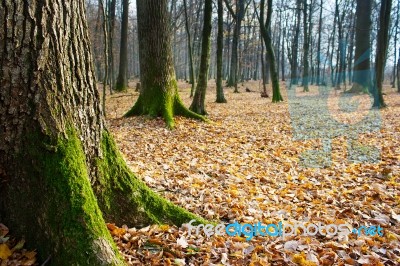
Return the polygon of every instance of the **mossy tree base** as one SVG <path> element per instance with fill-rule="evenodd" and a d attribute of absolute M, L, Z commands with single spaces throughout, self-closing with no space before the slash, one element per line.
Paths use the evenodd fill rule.
<path fill-rule="evenodd" d="M 26 185 L 21 187 L 13 182 L 2 195 L 2 204 L 7 204 L 7 211 L 2 212 L 2 221 L 12 225 L 17 235 L 25 236 L 26 240 L 38 250 L 42 261 L 51 256 L 50 265 L 125 265 L 105 225 L 105 221 L 139 227 L 151 224 L 162 224 L 166 223 L 180 225 L 194 219 L 202 223 L 206 221 L 164 199 L 150 189 L 132 173 L 119 153 L 113 140 L 107 131 L 103 131 L 101 147 L 102 156 L 97 159 L 97 178 L 90 183 L 86 165 L 86 157 L 82 148 L 82 144 L 74 130 L 69 130 L 67 136 L 51 141 L 42 142 L 43 136 L 29 138 L 28 152 L 21 157 L 22 174 L 26 175 Z"/>
<path fill-rule="evenodd" d="M 185 107 L 177 93 L 177 89 L 174 88 L 175 93 L 169 94 L 167 93 L 154 94 L 154 97 L 150 96 L 145 93 L 140 94 L 135 104 L 124 116 L 126 117 L 144 115 L 148 115 L 151 117 L 163 117 L 166 123 L 168 128 L 172 129 L 175 125 L 174 118 L 175 115 L 196 119 L 203 121 L 207 121 L 207 119 L 203 116 L 191 111 Z"/>

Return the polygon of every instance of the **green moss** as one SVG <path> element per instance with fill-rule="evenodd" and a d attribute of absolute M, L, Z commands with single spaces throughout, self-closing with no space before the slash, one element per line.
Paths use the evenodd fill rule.
<path fill-rule="evenodd" d="M 120 224 L 124 224 L 138 226 L 144 226 L 155 223 L 160 224 L 166 223 L 180 225 L 194 219 L 205 224 L 205 220 L 179 207 L 164 199 L 150 189 L 130 171 L 121 155 L 120 155 L 112 138 L 105 130 L 103 133 L 102 145 L 103 157 L 98 163 L 101 179 L 96 189 L 99 202 L 105 216 Z"/>
<path fill-rule="evenodd" d="M 113 241 L 107 229 L 89 181 L 86 165 L 86 158 L 79 139 L 73 130 L 68 130 L 66 138 L 59 138 L 53 145 L 48 143 L 42 146 L 43 142 L 36 138 L 30 151 L 32 158 L 37 158 L 36 173 L 38 174 L 37 181 L 41 181 L 38 189 L 46 193 L 44 197 L 48 199 L 43 201 L 42 213 L 38 216 L 39 224 L 43 223 L 44 233 L 48 238 L 48 243 L 40 243 L 47 246 L 42 250 L 55 250 L 52 259 L 53 265 L 99 265 L 100 261 L 107 265 L 124 265 Z M 114 254 L 114 259 L 105 262 L 106 258 L 101 258 L 103 253 Z M 40 147 L 45 147 L 45 151 Z"/>
<path fill-rule="evenodd" d="M 123 116 L 127 117 L 137 115 L 147 115 L 154 117 L 162 116 L 164 119 L 168 128 L 172 129 L 175 125 L 174 118 L 175 115 L 179 115 L 190 118 L 197 119 L 203 121 L 208 121 L 205 117 L 197 114 L 193 112 L 186 108 L 180 99 L 178 93 L 178 88 L 176 79 L 171 78 L 164 87 L 158 86 L 154 86 L 150 88 L 143 90 L 133 107 Z"/>

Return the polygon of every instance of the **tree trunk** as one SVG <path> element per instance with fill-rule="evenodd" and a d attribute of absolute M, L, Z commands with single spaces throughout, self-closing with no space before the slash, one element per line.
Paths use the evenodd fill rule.
<path fill-rule="evenodd" d="M 368 91 L 371 85 L 370 64 L 370 59 L 371 45 L 370 40 L 371 24 L 372 0 L 357 0 L 356 15 L 356 25 L 355 58 L 353 78 L 353 87 L 347 92 L 352 93 Z"/>
<path fill-rule="evenodd" d="M 108 11 L 109 20 L 108 18 L 109 26 L 109 33 L 108 35 L 109 39 L 108 44 L 109 42 L 109 59 L 108 64 L 109 74 L 108 74 L 110 89 L 110 93 L 112 93 L 114 86 L 115 79 L 114 72 L 114 47 L 113 40 L 114 42 L 115 22 L 116 4 L 116 0 L 108 0 Z"/>
<path fill-rule="evenodd" d="M 397 64 L 397 90 L 399 94 L 400 92 L 400 47 L 399 50 L 399 54 Z"/>
<path fill-rule="evenodd" d="M 303 31 L 304 37 L 303 35 L 304 40 L 303 45 L 303 67 L 304 69 L 302 79 L 303 91 L 308 93 L 309 89 L 309 60 L 308 62 L 309 46 L 308 26 L 307 5 L 307 0 L 303 0 Z"/>
<path fill-rule="evenodd" d="M 320 3 L 319 24 L 318 22 L 319 27 L 318 31 L 318 35 L 317 54 L 317 60 L 316 81 L 316 85 L 320 85 L 321 81 L 320 77 L 321 75 L 321 68 L 320 70 L 321 62 L 321 56 L 322 58 L 321 49 L 322 31 L 322 22 L 323 22 L 322 18 L 323 4 L 323 0 L 321 0 Z"/>
<path fill-rule="evenodd" d="M 235 14 L 230 7 L 229 3 L 225 0 L 226 5 L 234 18 L 236 23 L 233 36 L 232 43 L 231 63 L 229 79 L 228 80 L 228 86 L 230 87 L 235 86 L 235 91 L 233 92 L 238 92 L 237 87 L 239 72 L 239 63 L 238 61 L 240 36 L 241 26 L 245 11 L 245 4 L 244 0 L 236 0 L 236 10 Z"/>
<path fill-rule="evenodd" d="M 271 79 L 272 83 L 272 102 L 278 102 L 283 101 L 280 91 L 279 84 L 279 80 L 276 68 L 275 56 L 271 38 L 270 33 L 270 27 L 272 15 L 272 0 L 268 0 L 268 8 L 266 21 L 264 25 L 264 10 L 265 0 L 261 0 L 260 7 L 261 5 L 260 18 L 260 24 L 262 36 L 264 40 L 267 52 L 268 59 L 269 63 Z"/>
<path fill-rule="evenodd" d="M 124 265 L 123 261 L 105 225 L 105 220 L 130 226 L 143 226 L 151 223 L 172 222 L 179 224 L 192 220 L 193 215 L 156 195 L 131 173 L 107 131 L 104 124 L 99 95 L 95 85 L 91 54 L 84 9 L 84 1 L 71 0 L 35 1 L 31 3 L 24 1 L 1 0 L 0 19 L 0 40 L 4 49 L 0 55 L 0 122 L 0 186 L 0 221 L 13 226 L 15 236 L 23 237 L 38 250 L 40 260 L 44 260 L 50 256 L 52 265 Z M 15 19 L 17 13 L 20 19 Z"/>
<path fill-rule="evenodd" d="M 266 69 L 266 65 L 265 60 L 266 57 L 264 49 L 264 45 L 263 40 L 261 40 L 261 62 L 262 80 L 262 84 L 263 90 L 261 94 L 261 97 L 266 98 L 270 97 L 269 96 L 267 90 L 267 85 L 266 87 L 267 81 L 267 77 L 266 73 L 267 73 Z M 262 36 L 260 37 L 262 38 Z M 261 31 L 260 32 L 261 34 Z"/>
<path fill-rule="evenodd" d="M 212 27 L 211 23 L 212 15 L 212 0 L 205 0 L 204 5 L 204 20 L 202 38 L 202 46 L 200 64 L 200 70 L 198 80 L 198 82 L 191 106 L 190 105 L 190 110 L 198 114 L 202 115 L 206 115 L 207 113 L 205 109 L 205 99 L 208 80 L 208 76 L 210 61 L 211 35 L 211 31 Z"/>
<path fill-rule="evenodd" d="M 299 41 L 300 27 L 301 7 L 301 0 L 296 0 L 296 19 L 295 32 L 294 37 L 292 41 L 292 50 L 291 71 L 291 80 L 290 85 L 296 84 L 297 86 L 298 80 L 298 76 L 297 72 L 298 64 L 298 51 Z"/>
<path fill-rule="evenodd" d="M 397 70 L 397 41 L 398 31 L 400 11 L 400 7 L 398 7 L 396 13 L 396 18 L 394 26 L 394 32 L 395 30 L 394 37 L 394 56 L 392 76 L 392 83 L 391 81 L 392 88 L 395 88 L 396 86 L 397 74 L 396 68 Z"/>
<path fill-rule="evenodd" d="M 128 87 L 128 31 L 129 9 L 129 0 L 124 0 L 122 1 L 123 5 L 122 20 L 121 31 L 120 54 L 119 74 L 117 78 L 116 88 L 116 91 L 126 91 Z"/>
<path fill-rule="evenodd" d="M 169 128 L 174 128 L 174 115 L 181 115 L 205 121 L 205 118 L 187 109 L 183 104 L 178 94 L 177 85 L 173 64 L 173 60 L 169 19 L 167 5 L 167 0 L 137 0 L 138 27 L 140 62 L 140 76 L 142 87 L 138 100 L 132 108 L 125 116 L 140 115 L 149 115 L 153 117 L 163 116 Z"/>
<path fill-rule="evenodd" d="M 226 103 L 227 101 L 224 96 L 224 93 L 222 83 L 222 71 L 223 63 L 222 59 L 223 55 L 223 36 L 224 32 L 223 21 L 223 0 L 217 0 L 218 24 L 217 46 L 217 68 L 216 89 L 216 102 L 219 103 Z"/>
<path fill-rule="evenodd" d="M 389 41 L 389 37 L 390 19 L 391 12 L 392 0 L 382 0 L 381 5 L 379 20 L 379 26 L 377 43 L 375 75 L 376 75 L 376 86 L 374 86 L 374 92 L 373 90 L 374 100 L 373 107 L 381 108 L 386 106 L 383 96 L 382 90 L 384 78 L 384 73 L 387 53 Z"/>
<path fill-rule="evenodd" d="M 189 24 L 189 19 L 187 9 L 187 0 L 184 0 L 184 5 L 185 19 L 185 28 L 187 36 L 188 53 L 189 57 L 189 75 L 190 79 L 191 89 L 190 97 L 193 97 L 195 89 L 196 84 L 194 72 L 193 57 L 193 53 L 191 37 L 190 29 Z"/>

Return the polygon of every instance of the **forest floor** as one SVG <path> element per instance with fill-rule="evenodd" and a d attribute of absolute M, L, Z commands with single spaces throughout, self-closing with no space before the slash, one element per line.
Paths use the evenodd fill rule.
<path fill-rule="evenodd" d="M 312 98 L 319 94 L 316 86 L 311 86 L 311 92 L 303 93 L 301 88 L 296 89 L 296 98 L 288 98 L 287 91 L 283 90 L 284 103 L 272 104 L 270 98 L 260 98 L 260 83 L 253 81 L 240 85 L 240 94 L 235 94 L 231 88 L 224 89 L 228 104 L 215 104 L 215 86 L 211 81 L 206 100 L 206 108 L 209 114 L 210 124 L 177 116 L 175 130 L 168 130 L 162 120 L 143 117 L 121 118 L 136 100 L 138 93 L 131 89 L 126 93 L 109 95 L 107 99 L 107 112 L 109 126 L 129 166 L 150 187 L 171 201 L 207 219 L 224 223 L 277 224 L 281 221 L 292 224 L 299 222 L 306 224 L 350 224 L 353 228 L 375 226 L 383 227 L 383 237 L 376 234 L 366 235 L 363 229 L 360 234 L 330 235 L 301 236 L 301 231 L 297 231 L 297 235 L 283 237 L 257 236 L 248 241 L 245 236 L 211 236 L 188 234 L 187 226 L 151 226 L 144 228 L 118 228 L 112 224 L 108 226 L 126 260 L 134 265 L 400 265 L 400 95 L 389 87 L 385 88 L 387 107 L 380 112 L 371 111 L 363 96 L 359 96 L 360 108 L 356 111 L 351 109 L 352 101 L 339 102 L 340 92 L 329 94 L 325 97 Z M 190 84 L 179 82 L 180 95 L 186 105 L 190 105 Z M 348 130 L 356 131 L 359 143 L 347 148 Z M 370 117 L 366 127 L 351 127 L 366 117 Z M 355 158 L 361 160 L 375 158 L 374 162 L 351 161 Z M 310 100 L 304 105 L 296 100 L 302 98 Z M 328 144 L 323 152 L 322 143 Z M 244 92 L 247 87 L 253 92 Z M 327 102 L 324 106 L 318 99 Z M 321 152 L 306 152 L 317 149 Z M 339 112 L 346 108 L 351 111 Z"/>

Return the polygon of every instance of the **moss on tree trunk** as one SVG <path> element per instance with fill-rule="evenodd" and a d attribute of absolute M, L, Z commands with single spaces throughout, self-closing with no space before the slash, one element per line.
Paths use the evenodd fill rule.
<path fill-rule="evenodd" d="M 16 236 L 25 237 L 30 248 L 36 248 L 42 262 L 51 256 L 50 265 L 124 265 L 123 261 L 105 225 L 105 221 L 132 226 L 142 226 L 152 223 L 173 223 L 179 225 L 192 219 L 203 220 L 162 198 L 151 190 L 131 173 L 118 151 L 112 138 L 106 130 L 99 97 L 95 84 L 84 11 L 84 1 L 67 0 L 37 1 L 30 3 L 23 1 L 0 0 L 0 5 L 6 8 L 0 8 L 0 36 L 4 36 L 4 52 L 0 53 L 0 118 L 0 213 L 0 221 L 9 225 Z M 186 110 L 175 93 L 161 94 L 165 101 L 163 108 L 169 112 L 184 114 Z M 14 14 L 31 14 L 17 19 L 13 19 Z M 176 93 L 176 82 L 172 79 L 170 83 Z"/>
<path fill-rule="evenodd" d="M 206 91 L 208 83 L 208 76 L 210 61 L 211 32 L 212 24 L 211 26 L 212 12 L 212 0 L 205 0 L 204 11 L 204 21 L 202 37 L 202 46 L 200 64 L 200 69 L 198 82 L 194 97 L 191 105 L 190 110 L 198 114 L 202 115 L 206 115 L 207 113 L 205 109 L 205 103 Z"/>
<path fill-rule="evenodd" d="M 168 22 L 169 18 L 168 11 L 168 1 L 164 0 L 138 0 L 137 4 L 138 18 L 139 52 L 140 56 L 140 76 L 142 88 L 139 98 L 133 107 L 124 116 L 141 115 L 162 116 L 165 120 L 169 128 L 174 128 L 174 115 L 179 115 L 206 121 L 204 117 L 192 112 L 185 107 L 179 97 L 173 64 L 173 59 L 171 43 L 171 34 Z"/>

